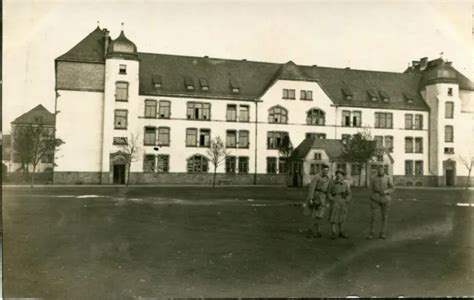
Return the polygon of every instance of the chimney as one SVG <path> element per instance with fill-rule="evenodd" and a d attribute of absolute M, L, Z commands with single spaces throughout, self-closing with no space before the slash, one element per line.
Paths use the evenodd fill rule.
<path fill-rule="evenodd" d="M 103 29 L 104 37 L 104 58 L 107 54 L 109 43 L 109 31 L 105 28 Z"/>
<path fill-rule="evenodd" d="M 428 64 L 428 57 L 424 57 L 420 59 L 420 71 L 424 71 L 427 68 Z"/>

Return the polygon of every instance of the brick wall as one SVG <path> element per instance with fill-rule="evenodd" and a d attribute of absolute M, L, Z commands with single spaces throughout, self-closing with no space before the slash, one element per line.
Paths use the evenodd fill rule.
<path fill-rule="evenodd" d="M 102 91 L 104 90 L 105 72 L 105 65 L 103 64 L 68 62 L 57 62 L 56 83 L 56 89 L 75 90 L 85 90 Z"/>

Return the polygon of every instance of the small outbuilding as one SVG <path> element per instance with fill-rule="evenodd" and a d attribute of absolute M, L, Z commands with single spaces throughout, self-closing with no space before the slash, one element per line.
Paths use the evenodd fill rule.
<path fill-rule="evenodd" d="M 356 186 L 363 186 L 370 183 L 370 178 L 376 174 L 377 166 L 384 165 L 387 174 L 393 175 L 393 159 L 390 154 L 382 149 L 378 149 L 376 154 L 369 162 L 366 168 L 364 165 L 360 171 L 358 164 L 347 160 L 343 158 L 344 146 L 345 140 L 339 140 L 312 138 L 308 138 L 304 140 L 295 148 L 290 157 L 289 181 L 291 186 L 306 186 L 316 174 L 320 172 L 322 165 L 326 164 L 330 167 L 329 172 L 332 177 L 337 169 L 341 169 L 345 171 L 346 175 L 346 181 L 350 184 Z"/>

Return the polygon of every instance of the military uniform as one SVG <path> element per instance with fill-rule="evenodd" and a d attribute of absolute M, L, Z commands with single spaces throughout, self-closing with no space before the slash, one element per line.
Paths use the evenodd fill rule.
<path fill-rule="evenodd" d="M 305 205 L 306 214 L 311 216 L 313 218 L 323 218 L 326 210 L 327 204 L 327 189 L 331 179 L 327 176 L 317 174 L 310 183 L 309 188 L 308 196 Z"/>
<path fill-rule="evenodd" d="M 368 238 L 372 238 L 375 230 L 375 216 L 378 210 L 380 210 L 382 218 L 380 237 L 385 239 L 385 232 L 387 223 L 390 201 L 391 203 L 391 198 L 390 194 L 394 191 L 394 185 L 392 180 L 389 176 L 385 175 L 378 175 L 373 178 L 371 184 L 371 191 L 372 191 L 370 204 L 371 212 L 370 233 Z"/>
<path fill-rule="evenodd" d="M 335 179 L 328 187 L 328 197 L 330 201 L 329 221 L 332 223 L 344 223 L 346 219 L 347 215 L 347 205 L 350 200 L 352 196 L 350 188 L 348 184 L 343 180 L 339 180 Z"/>

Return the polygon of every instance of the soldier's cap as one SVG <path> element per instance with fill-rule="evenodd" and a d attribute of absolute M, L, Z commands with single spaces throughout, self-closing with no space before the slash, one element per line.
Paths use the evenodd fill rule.
<path fill-rule="evenodd" d="M 345 172 L 341 169 L 337 169 L 335 173 L 336 174 L 340 173 L 344 176 L 345 176 Z"/>
<path fill-rule="evenodd" d="M 329 169 L 329 166 L 326 164 L 322 164 L 322 169 Z"/>

